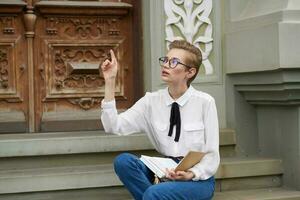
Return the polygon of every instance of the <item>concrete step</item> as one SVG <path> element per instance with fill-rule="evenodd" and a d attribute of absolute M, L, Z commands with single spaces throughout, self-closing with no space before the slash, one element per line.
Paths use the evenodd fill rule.
<path fill-rule="evenodd" d="M 34 156 L 10 157 L 0 158 L 0 171 L 13 170 L 22 170 L 38 168 L 44 168 L 67 167 L 71 166 L 92 165 L 96 165 L 109 164 L 113 163 L 114 158 L 122 152 L 116 151 L 117 152 L 89 153 L 74 154 L 60 155 L 56 155 Z M 160 156 L 155 150 L 140 150 L 138 151 L 125 151 L 137 155 L 143 155 Z"/>
<path fill-rule="evenodd" d="M 74 190 L 58 191 L 44 192 L 30 193 L 12 194 L 8 194 L 0 195 L 0 200 L 84 200 L 122 200 L 133 200 L 129 193 L 125 188 L 121 187 L 108 187 L 106 188 L 98 188 L 88 189 Z M 271 188 L 269 189 L 245 190 L 241 191 L 223 192 L 216 192 L 213 200 L 300 200 L 300 192 L 292 189 L 278 188 Z"/>
<path fill-rule="evenodd" d="M 0 133 L 8 133 L 19 132 L 23 132 L 27 130 L 27 124 L 25 116 L 23 112 L 17 111 L 9 111 L 1 110 L 0 113 Z"/>
<path fill-rule="evenodd" d="M 222 158 L 221 163 L 215 177 L 218 179 L 216 185 L 216 191 L 228 191 L 235 190 L 252 189 L 274 187 L 278 187 L 282 185 L 282 180 L 281 176 L 283 172 L 283 168 L 282 161 L 278 159 L 247 157 L 236 157 L 232 158 Z"/>
<path fill-rule="evenodd" d="M 62 154 L 94 153 L 99 152 L 135 151 L 138 150 L 149 150 L 153 148 L 146 135 L 142 133 L 135 134 L 127 136 L 119 136 L 105 133 L 104 131 L 81 131 L 79 132 L 66 132 L 48 133 L 4 134 L 0 135 L 0 157 L 9 157 L 32 156 L 57 155 Z M 224 156 L 234 156 L 234 149 L 236 142 L 235 132 L 230 129 L 222 129 L 220 132 L 220 140 L 221 152 L 224 147 Z"/>
<path fill-rule="evenodd" d="M 91 165 L 111 164 L 116 156 L 122 152 L 101 152 L 99 153 L 85 153 L 77 154 L 55 155 L 33 156 L 9 157 L 4 157 L 0 158 L 0 171 L 11 170 L 18 170 L 40 168 L 50 168 L 70 166 Z M 138 151 L 125 151 L 137 155 L 147 155 L 158 156 L 159 154 L 154 150 L 140 150 Z"/>
<path fill-rule="evenodd" d="M 294 189 L 276 188 L 271 188 L 267 189 L 263 189 L 249 190 L 236 191 L 226 192 L 222 192 L 216 193 L 214 198 L 212 199 L 215 200 L 299 200 L 300 198 L 300 191 L 292 190 Z"/>
<path fill-rule="evenodd" d="M 113 170 L 112 164 L 103 164 L 99 165 L 62 166 L 49 168 L 45 167 L 38 167 L 27 169 L 3 170 L 0 171 L 0 194 L 9 193 L 34 192 L 42 191 L 61 190 L 91 188 L 113 186 L 120 186 L 121 183 L 116 176 Z M 275 159 L 253 158 L 232 158 L 228 159 L 224 158 L 216 175 L 218 181 L 216 190 L 221 191 L 224 183 L 224 188 L 234 188 L 238 181 L 239 183 L 247 188 L 252 185 L 253 181 L 247 184 L 247 180 L 251 179 L 252 176 L 263 178 L 269 176 L 278 178 L 267 185 L 271 187 L 278 186 L 282 183 L 280 177 L 283 170 L 281 160 Z M 230 181 L 224 182 L 227 178 L 228 179 L 234 182 L 230 184 Z M 263 183 L 267 181 L 260 181 Z"/>
<path fill-rule="evenodd" d="M 1 195 L 0 193 L 0 200 L 133 200 L 133 199 L 127 190 L 123 187 L 118 186 L 116 187 L 94 188 L 90 189 L 70 190 L 61 191 L 41 192 L 29 193 L 11 194 L 7 194 Z"/>

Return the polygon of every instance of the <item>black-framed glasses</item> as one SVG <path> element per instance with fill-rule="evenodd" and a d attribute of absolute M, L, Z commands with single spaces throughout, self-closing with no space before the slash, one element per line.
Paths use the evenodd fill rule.
<path fill-rule="evenodd" d="M 163 66 L 168 63 L 170 68 L 174 68 L 179 64 L 180 64 L 186 67 L 190 68 L 191 67 L 187 65 L 181 62 L 180 62 L 179 58 L 174 57 L 169 59 L 168 57 L 164 56 L 165 57 L 160 57 L 159 59 L 159 63 L 162 67 Z"/>

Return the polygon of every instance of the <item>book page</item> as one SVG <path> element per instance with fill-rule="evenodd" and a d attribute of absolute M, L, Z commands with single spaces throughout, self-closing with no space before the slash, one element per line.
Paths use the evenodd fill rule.
<path fill-rule="evenodd" d="M 164 177 L 165 175 L 165 171 L 160 169 L 159 166 L 155 165 L 153 161 L 151 161 L 151 157 L 142 155 L 140 159 L 150 170 L 160 178 Z"/>
<path fill-rule="evenodd" d="M 148 168 L 160 178 L 163 178 L 165 175 L 166 168 L 171 169 L 175 169 L 177 165 L 177 163 L 171 159 L 170 158 L 154 157 L 153 157 L 142 155 L 140 159 Z"/>
<path fill-rule="evenodd" d="M 174 160 L 170 159 L 172 158 L 154 157 L 142 155 L 140 159 L 148 168 L 160 178 L 164 177 L 165 175 L 166 169 L 175 169 L 175 171 L 185 171 L 189 169 L 195 165 L 195 164 L 199 163 L 205 154 L 206 153 L 200 152 L 190 151 L 181 161 L 178 165 Z"/>
<path fill-rule="evenodd" d="M 155 164 L 159 166 L 159 168 L 163 169 L 164 173 L 165 171 L 166 167 L 168 169 L 175 169 L 177 167 L 177 163 L 173 160 L 169 158 L 168 158 L 152 157 L 151 159 Z"/>

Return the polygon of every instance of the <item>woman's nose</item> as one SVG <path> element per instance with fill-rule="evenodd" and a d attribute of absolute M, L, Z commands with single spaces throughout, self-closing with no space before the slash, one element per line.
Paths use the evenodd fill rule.
<path fill-rule="evenodd" d="M 169 68 L 169 62 L 167 62 L 163 64 L 162 67 L 165 68 Z"/>

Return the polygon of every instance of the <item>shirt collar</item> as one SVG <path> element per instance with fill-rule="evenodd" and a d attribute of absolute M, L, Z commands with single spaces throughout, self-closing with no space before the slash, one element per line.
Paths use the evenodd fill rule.
<path fill-rule="evenodd" d="M 172 103 L 177 102 L 181 107 L 184 106 L 187 101 L 188 101 L 192 94 L 194 90 L 194 88 L 190 85 L 188 89 L 186 90 L 184 94 L 175 101 L 170 95 L 168 91 L 168 87 L 165 89 L 164 94 L 167 107 L 168 105 L 169 107 Z"/>

